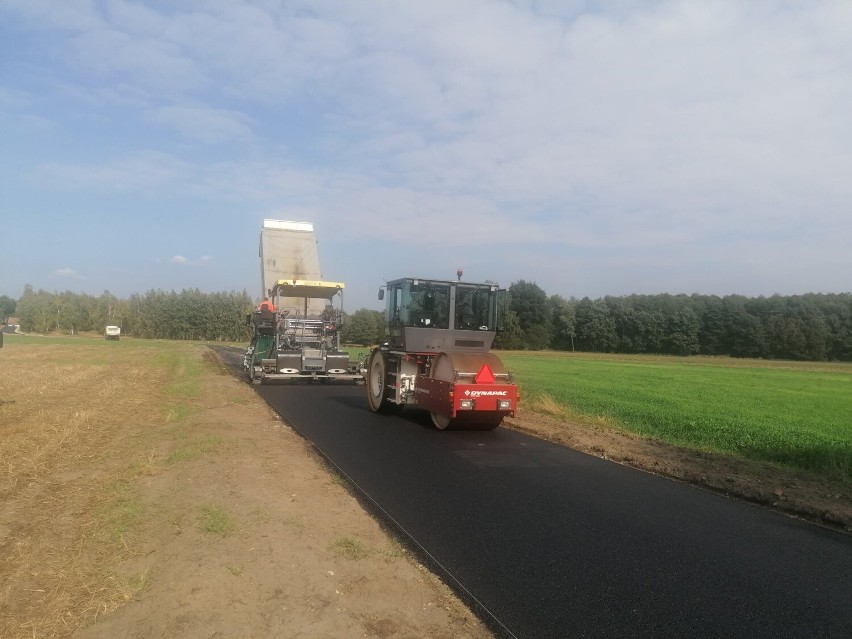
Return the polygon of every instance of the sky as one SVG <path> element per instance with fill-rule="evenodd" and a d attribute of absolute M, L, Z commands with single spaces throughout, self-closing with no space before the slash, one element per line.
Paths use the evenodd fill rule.
<path fill-rule="evenodd" d="M 127 296 L 152 289 L 261 292 L 258 240 L 263 218 L 313 222 L 324 279 L 346 283 L 345 309 L 381 308 L 375 294 L 384 281 L 405 276 L 451 279 L 463 267 L 466 281 L 535 282 L 550 295 L 578 298 L 660 293 L 769 295 L 852 291 L 852 1 L 627 0 L 432 0 L 425 2 L 326 0 L 0 0 L 0 293 L 18 299 L 28 283 L 36 289 Z"/>

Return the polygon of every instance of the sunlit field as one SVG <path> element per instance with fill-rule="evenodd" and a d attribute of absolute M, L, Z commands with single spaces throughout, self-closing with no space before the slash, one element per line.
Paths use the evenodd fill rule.
<path fill-rule="evenodd" d="M 154 512 L 142 502 L 137 485 L 138 478 L 158 474 L 180 452 L 212 449 L 207 433 L 194 430 L 195 416 L 205 414 L 206 405 L 199 397 L 202 379 L 219 376 L 218 368 L 204 360 L 204 345 L 150 340 L 106 341 L 101 335 L 43 336 L 5 334 L 0 352 L 0 423 L 3 427 L 0 442 L 0 506 L 9 516 L 3 520 L 9 552 L 0 565 L 0 636 L 66 637 L 74 629 L 112 611 L 147 588 L 147 571 L 128 575 L 120 571 L 135 549 L 134 534 Z"/>
<path fill-rule="evenodd" d="M 848 481 L 852 480 L 852 365 L 846 364 L 700 358 L 601 355 L 542 352 L 499 352 L 502 359 L 513 372 L 522 392 L 522 405 L 534 409 L 554 405 L 575 419 L 595 421 L 683 446 L 738 454 L 748 458 L 770 461 Z"/>
<path fill-rule="evenodd" d="M 500 356 L 513 373 L 522 393 L 522 410 L 559 412 L 573 419 L 607 425 L 687 447 L 719 451 L 812 471 L 831 478 L 852 481 L 852 364 L 842 363 L 769 361 L 722 358 L 600 355 L 577 353 L 499 351 Z M 114 351 L 133 345 L 133 349 L 163 348 L 159 341 L 122 339 L 120 343 L 89 336 L 79 337 L 61 336 L 51 337 L 4 335 L 6 347 L 87 345 L 89 363 L 112 360 Z M 354 359 L 370 350 L 363 347 L 344 347 Z"/>

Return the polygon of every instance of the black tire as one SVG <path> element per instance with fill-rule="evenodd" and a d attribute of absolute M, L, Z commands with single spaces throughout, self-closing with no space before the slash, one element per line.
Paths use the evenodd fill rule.
<path fill-rule="evenodd" d="M 381 414 L 391 414 L 399 412 L 403 406 L 391 402 L 387 397 L 388 393 L 388 386 L 393 382 L 390 373 L 390 357 L 384 352 L 379 349 L 374 349 L 368 359 L 365 380 L 365 384 L 369 407 L 374 412 Z"/>
<path fill-rule="evenodd" d="M 256 385 L 261 384 L 263 381 L 262 373 L 259 377 L 255 369 L 253 357 L 249 364 L 246 371 L 247 380 L 249 384 Z"/>
<path fill-rule="evenodd" d="M 250 366 L 249 374 L 250 382 L 254 385 L 259 385 L 263 383 L 263 379 L 262 375 L 258 376 L 255 370 L 254 365 Z"/>
<path fill-rule="evenodd" d="M 430 413 L 432 424 L 439 430 L 493 430 L 501 425 L 503 418 L 503 414 L 487 412 L 489 413 L 471 413 L 458 416 L 452 419 L 444 415 Z"/>
<path fill-rule="evenodd" d="M 434 427 L 439 430 L 494 430 L 502 424 L 503 414 L 496 412 L 482 412 L 472 411 L 470 412 L 461 412 L 454 418 L 442 414 L 430 413 L 431 420 Z M 453 361 L 450 356 L 442 352 L 433 361 L 430 374 L 432 378 L 450 382 L 454 380 L 454 370 Z"/>

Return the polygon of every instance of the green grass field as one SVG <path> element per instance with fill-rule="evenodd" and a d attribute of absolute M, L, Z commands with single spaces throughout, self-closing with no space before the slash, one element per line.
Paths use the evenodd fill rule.
<path fill-rule="evenodd" d="M 549 353 L 500 352 L 500 356 L 513 373 L 522 393 L 522 405 L 535 409 L 554 401 L 575 419 L 607 423 L 612 426 L 687 447 L 733 453 L 753 459 L 770 461 L 852 482 L 852 364 L 777 362 L 715 358 L 688 358 Z"/>

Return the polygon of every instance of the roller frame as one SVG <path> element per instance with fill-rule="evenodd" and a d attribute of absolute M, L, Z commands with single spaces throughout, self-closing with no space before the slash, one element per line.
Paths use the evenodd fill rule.
<path fill-rule="evenodd" d="M 380 347 L 374 350 L 382 352 L 389 367 L 389 376 L 397 381 L 385 385 L 386 401 L 401 408 L 406 405 L 412 405 L 436 415 L 459 421 L 460 428 L 495 428 L 505 416 L 514 417 L 517 409 L 519 395 L 517 386 L 511 382 L 511 376 L 504 370 L 498 357 L 492 353 L 433 353 L 394 351 Z M 435 362 L 442 357 L 462 359 L 469 366 L 473 360 L 479 360 L 479 366 L 485 363 L 498 369 L 494 383 L 477 384 L 473 380 L 480 369 L 459 371 L 454 370 L 455 381 L 432 378 L 430 373 Z M 503 410 L 498 409 L 498 400 L 507 400 L 511 402 L 509 409 Z M 472 408 L 462 408 L 462 400 L 472 400 Z M 493 415 L 494 421 L 485 420 L 485 425 L 478 423 L 478 419 Z M 462 423 L 470 416 L 469 424 Z"/>
<path fill-rule="evenodd" d="M 489 430 L 498 427 L 504 416 L 515 416 L 520 395 L 503 363 L 490 350 L 496 335 L 502 328 L 508 293 L 493 282 L 476 283 L 461 281 L 463 271 L 459 269 L 457 281 L 408 277 L 388 281 L 379 290 L 379 300 L 385 300 L 385 325 L 387 341 L 372 351 L 362 370 L 367 384 L 367 398 L 371 411 L 392 414 L 408 404 L 428 410 L 437 429 L 474 429 Z M 483 379 L 479 374 L 486 364 L 494 378 Z M 499 399 L 509 402 L 504 409 L 499 409 Z"/>
<path fill-rule="evenodd" d="M 448 382 L 427 377 L 418 379 L 415 394 L 415 405 L 436 414 L 445 415 L 453 419 L 466 414 L 481 412 L 496 413 L 514 418 L 518 400 L 517 386 L 513 384 L 477 384 Z M 509 400 L 512 406 L 507 410 L 498 409 L 498 400 Z M 473 402 L 472 408 L 462 408 L 462 400 L 469 400 Z"/>

